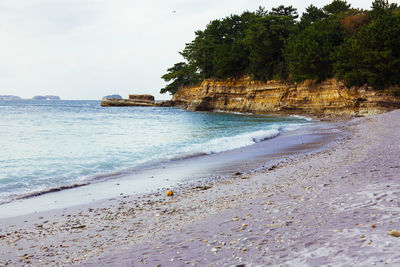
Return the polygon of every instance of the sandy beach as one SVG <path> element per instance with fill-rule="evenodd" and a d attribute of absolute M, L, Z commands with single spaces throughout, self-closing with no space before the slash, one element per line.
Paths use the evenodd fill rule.
<path fill-rule="evenodd" d="M 399 266 L 400 228 L 400 110 L 388 113 L 336 123 L 337 138 L 312 152 L 293 154 L 284 154 L 271 165 L 266 165 L 249 173 L 238 173 L 224 179 L 215 179 L 196 184 L 176 186 L 173 197 L 167 197 L 164 189 L 152 194 L 137 196 L 123 195 L 119 197 L 84 205 L 0 220 L 0 266 L 71 266 L 304 266 Z"/>

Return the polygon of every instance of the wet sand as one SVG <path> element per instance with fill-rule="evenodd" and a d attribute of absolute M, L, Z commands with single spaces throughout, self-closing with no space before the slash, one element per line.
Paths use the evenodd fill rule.
<path fill-rule="evenodd" d="M 217 179 L 174 188 L 174 197 L 166 197 L 164 191 L 148 195 L 136 196 L 123 196 L 82 206 L 0 220 L 0 265 L 47 265 L 122 266 L 243 266 L 322 266 L 362 266 L 379 265 L 398 266 L 400 262 L 400 239 L 394 230 L 400 231 L 400 110 L 386 114 L 356 119 L 336 126 L 345 134 L 322 149 L 307 153 L 281 155 L 272 166 L 264 166 L 251 173 L 238 174 L 222 179 Z"/>

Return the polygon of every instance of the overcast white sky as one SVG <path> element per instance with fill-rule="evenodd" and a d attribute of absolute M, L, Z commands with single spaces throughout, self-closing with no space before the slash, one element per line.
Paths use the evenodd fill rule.
<path fill-rule="evenodd" d="M 0 95 L 7 94 L 17 95 L 24 98 L 30 98 L 36 95 L 58 94 L 62 99 L 100 99 L 105 95 L 117 93 L 126 98 L 129 94 L 149 93 L 155 95 L 156 99 L 169 99 L 170 95 L 160 95 L 159 90 L 166 85 L 160 77 L 175 63 L 183 60 L 178 53 L 193 39 L 195 30 L 203 29 L 210 20 L 224 17 L 233 14 L 239 14 L 246 10 L 254 11 L 261 5 L 269 10 L 281 4 L 295 6 L 301 14 L 310 3 L 320 7 L 332 1 L 271 0 L 267 1 L 249 0 L 151 0 L 144 1 L 125 0 L 0 0 Z M 372 0 L 350 1 L 352 6 L 367 9 L 371 6 Z"/>

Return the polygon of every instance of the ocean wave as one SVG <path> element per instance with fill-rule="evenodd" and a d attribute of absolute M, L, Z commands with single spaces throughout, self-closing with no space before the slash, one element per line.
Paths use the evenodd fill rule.
<path fill-rule="evenodd" d="M 247 133 L 241 134 L 235 136 L 227 137 L 222 137 L 213 139 L 204 143 L 194 144 L 183 148 L 179 150 L 180 154 L 186 154 L 184 155 L 193 154 L 211 154 L 218 153 L 248 146 L 273 138 L 279 135 L 281 127 L 274 128 Z"/>
<path fill-rule="evenodd" d="M 285 131 L 292 131 L 297 130 L 306 124 L 302 123 L 292 123 L 290 124 L 282 125 L 282 130 Z"/>
<path fill-rule="evenodd" d="M 0 205 L 13 201 L 26 199 L 36 197 L 47 194 L 75 188 L 89 185 L 89 184 L 118 178 L 122 176 L 131 174 L 140 169 L 156 167 L 160 164 L 169 162 L 176 161 L 213 154 L 249 146 L 278 136 L 283 131 L 287 131 L 289 125 L 282 126 L 276 125 L 268 129 L 245 133 L 229 137 L 222 137 L 213 139 L 204 143 L 192 144 L 177 151 L 168 158 L 164 158 L 162 157 L 138 164 L 135 167 L 119 170 L 112 172 L 99 173 L 86 176 L 77 183 L 73 183 L 68 185 L 63 185 L 31 189 L 25 192 L 0 198 Z"/>

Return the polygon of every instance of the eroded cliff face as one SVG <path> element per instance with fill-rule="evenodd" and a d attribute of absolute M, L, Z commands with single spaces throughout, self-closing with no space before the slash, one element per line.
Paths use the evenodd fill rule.
<path fill-rule="evenodd" d="M 356 87 L 348 88 L 333 78 L 317 84 L 311 81 L 307 81 L 299 84 L 287 84 L 276 81 L 263 82 L 253 81 L 246 77 L 239 79 L 230 79 L 222 81 L 214 80 L 204 80 L 201 85 L 196 87 L 185 87 L 178 90 L 172 98 L 172 102 L 179 103 L 187 109 L 199 111 L 214 110 L 261 113 L 278 113 L 307 114 L 319 116 L 367 115 L 381 113 L 400 108 L 400 98 L 387 93 L 379 92 L 366 87 Z"/>

